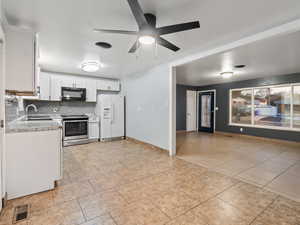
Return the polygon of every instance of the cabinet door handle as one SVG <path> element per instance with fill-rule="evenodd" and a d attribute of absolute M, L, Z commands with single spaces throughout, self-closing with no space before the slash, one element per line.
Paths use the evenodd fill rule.
<path fill-rule="evenodd" d="M 4 128 L 4 120 L 1 120 L 0 123 L 0 128 Z"/>

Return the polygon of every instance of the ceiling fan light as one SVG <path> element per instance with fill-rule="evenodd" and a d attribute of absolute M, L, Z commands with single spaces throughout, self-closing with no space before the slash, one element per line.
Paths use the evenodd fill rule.
<path fill-rule="evenodd" d="M 223 78 L 227 79 L 230 78 L 235 74 L 232 72 L 223 72 L 220 74 Z"/>
<path fill-rule="evenodd" d="M 95 72 L 99 70 L 101 65 L 100 62 L 96 61 L 86 61 L 81 64 L 81 69 L 86 72 Z"/>
<path fill-rule="evenodd" d="M 155 42 L 155 38 L 149 35 L 144 35 L 146 36 L 140 36 L 139 39 L 138 39 L 141 44 L 150 45 L 154 43 Z"/>

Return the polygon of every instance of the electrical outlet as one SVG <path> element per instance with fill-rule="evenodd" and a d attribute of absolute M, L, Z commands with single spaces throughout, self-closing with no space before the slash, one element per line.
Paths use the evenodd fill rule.
<path fill-rule="evenodd" d="M 240 128 L 240 132 L 242 133 L 243 132 L 243 128 Z"/>

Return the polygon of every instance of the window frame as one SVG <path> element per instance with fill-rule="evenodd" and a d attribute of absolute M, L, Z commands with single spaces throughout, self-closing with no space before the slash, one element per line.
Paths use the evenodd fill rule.
<path fill-rule="evenodd" d="M 263 129 L 279 130 L 290 131 L 295 131 L 299 132 L 300 128 L 294 128 L 293 125 L 294 125 L 293 114 L 294 104 L 293 106 L 294 91 L 294 87 L 296 86 L 300 86 L 300 83 L 289 83 L 287 84 L 272 85 L 264 86 L 249 87 L 230 89 L 229 92 L 229 123 L 228 125 L 230 126 L 247 127 Z M 289 87 L 291 88 L 290 97 L 291 95 L 290 104 L 291 104 L 290 109 L 290 126 L 288 127 L 268 126 L 266 125 L 255 125 L 254 120 L 255 115 L 254 114 L 255 107 L 254 106 L 254 90 L 256 89 L 269 88 L 276 88 L 278 87 Z M 251 124 L 247 124 L 233 123 L 232 120 L 232 92 L 235 91 L 241 91 L 243 90 L 252 90 L 251 105 L 252 109 L 251 110 Z"/>

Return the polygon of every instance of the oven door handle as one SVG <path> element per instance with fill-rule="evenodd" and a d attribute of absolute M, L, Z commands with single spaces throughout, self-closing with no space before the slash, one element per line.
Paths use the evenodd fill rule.
<path fill-rule="evenodd" d="M 64 122 L 64 123 L 68 123 L 81 122 L 88 122 L 88 120 L 67 120 L 65 121 Z"/>

